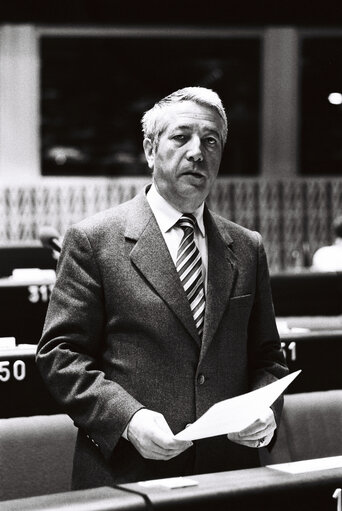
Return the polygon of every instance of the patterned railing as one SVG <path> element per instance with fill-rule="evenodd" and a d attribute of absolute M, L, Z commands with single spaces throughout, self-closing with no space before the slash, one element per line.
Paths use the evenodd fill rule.
<path fill-rule="evenodd" d="M 221 178 L 216 182 L 209 199 L 210 207 L 225 217 L 252 229 L 260 231 L 263 237 L 270 265 L 272 271 L 299 266 L 309 262 L 314 251 L 320 246 L 331 243 L 332 239 L 331 224 L 333 218 L 342 212 L 342 179 L 334 178 L 319 178 L 284 180 Z M 132 197 L 149 181 L 145 178 L 109 179 L 80 179 L 43 179 L 31 184 L 0 186 L 0 245 L 38 243 L 39 228 L 43 225 L 53 225 L 62 235 L 68 226 L 96 212 L 120 203 Z"/>

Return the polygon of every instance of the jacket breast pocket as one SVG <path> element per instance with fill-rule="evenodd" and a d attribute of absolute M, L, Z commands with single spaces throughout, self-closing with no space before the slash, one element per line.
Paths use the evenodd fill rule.
<path fill-rule="evenodd" d="M 229 307 L 233 308 L 237 308 L 250 307 L 252 303 L 253 298 L 253 294 L 245 294 L 243 295 L 235 296 L 231 297 L 229 303 Z"/>
<path fill-rule="evenodd" d="M 237 342 L 242 349 L 243 344 L 242 340 L 247 338 L 247 334 L 249 321 L 252 308 L 253 300 L 253 295 L 251 294 L 244 295 L 234 296 L 230 298 L 228 306 L 226 319 L 227 321 L 227 327 L 230 333 L 230 339 L 231 343 Z"/>

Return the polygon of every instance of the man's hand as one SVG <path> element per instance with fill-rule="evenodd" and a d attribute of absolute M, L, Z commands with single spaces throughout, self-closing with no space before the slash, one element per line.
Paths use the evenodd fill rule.
<path fill-rule="evenodd" d="M 267 446 L 270 442 L 273 436 L 275 430 L 277 426 L 275 421 L 274 414 L 271 408 L 268 408 L 265 413 L 256 420 L 256 421 L 246 428 L 236 433 L 230 433 L 227 435 L 229 440 L 233 442 L 238 443 L 245 446 L 252 447 L 263 447 Z"/>
<path fill-rule="evenodd" d="M 134 415 L 128 425 L 127 434 L 127 438 L 144 458 L 156 460 L 168 460 L 180 454 L 192 445 L 192 442 L 176 439 L 162 414 L 146 409 L 141 409 Z"/>

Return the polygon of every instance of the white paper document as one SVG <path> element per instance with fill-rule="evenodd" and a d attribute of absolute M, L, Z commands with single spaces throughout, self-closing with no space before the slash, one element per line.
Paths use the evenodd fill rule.
<path fill-rule="evenodd" d="M 281 464 L 267 465 L 267 468 L 269 468 L 283 472 L 294 474 L 305 473 L 314 471 L 335 469 L 336 468 L 342 468 L 342 456 L 336 456 L 332 457 L 319 458 L 294 462 L 285 463 Z"/>
<path fill-rule="evenodd" d="M 251 424 L 272 405 L 275 401 L 298 375 L 302 370 L 298 370 L 264 387 L 236 397 L 218 402 L 213 406 L 195 422 L 182 431 L 175 435 L 176 438 L 184 440 L 193 440 L 221 435 L 239 431 L 245 428 Z"/>
<path fill-rule="evenodd" d="M 170 489 L 183 488 L 191 486 L 197 486 L 199 483 L 195 480 L 191 478 L 185 477 L 172 477 L 170 478 L 160 479 L 144 481 L 139 482 L 138 484 L 144 487 L 148 488 L 159 487 L 161 486 Z"/>

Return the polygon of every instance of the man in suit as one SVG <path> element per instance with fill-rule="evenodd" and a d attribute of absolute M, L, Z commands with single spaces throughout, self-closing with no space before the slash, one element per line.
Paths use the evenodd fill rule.
<path fill-rule="evenodd" d="M 266 258 L 260 236 L 209 211 L 204 203 L 218 172 L 227 133 L 227 119 L 222 103 L 215 92 L 201 87 L 191 87 L 177 91 L 159 102 L 143 116 L 144 149 L 148 164 L 153 172 L 152 186 L 148 186 L 132 200 L 87 219 L 72 227 L 66 233 L 42 337 L 38 347 L 37 364 L 51 392 L 79 428 L 74 460 L 73 488 L 85 488 L 140 480 L 243 468 L 259 465 L 258 447 L 270 444 L 279 421 L 282 405 L 281 398 L 251 426 L 239 432 L 192 442 L 178 440 L 174 435 L 196 420 L 215 403 L 263 386 L 288 374 L 275 323 Z"/>

